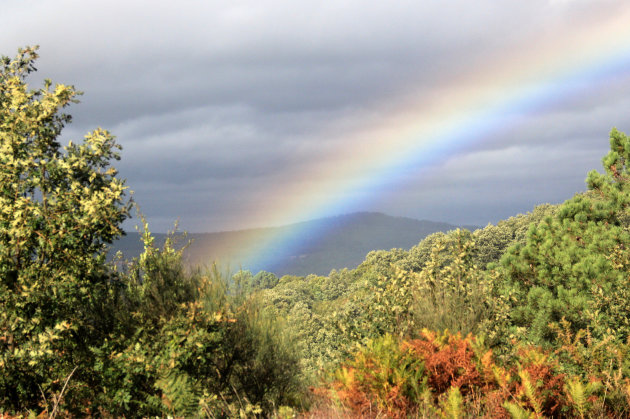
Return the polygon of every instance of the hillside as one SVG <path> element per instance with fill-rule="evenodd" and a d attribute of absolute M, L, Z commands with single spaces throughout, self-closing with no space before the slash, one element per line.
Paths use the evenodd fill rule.
<path fill-rule="evenodd" d="M 385 215 L 381 213 L 362 212 L 313 220 L 279 227 L 208 233 L 194 233 L 187 236 L 193 243 L 185 250 L 185 258 L 192 265 L 209 265 L 216 260 L 223 266 L 229 266 L 233 270 L 241 268 L 255 272 L 266 270 L 280 276 L 287 274 L 296 275 L 318 274 L 323 275 L 328 274 L 332 269 L 353 268 L 359 265 L 364 259 L 366 254 L 372 250 L 398 248 L 409 249 L 430 234 L 440 231 L 444 232 L 458 228 L 453 224 Z M 254 243 L 264 243 L 270 238 L 287 236 L 296 231 L 325 232 L 300 245 L 287 248 L 276 248 L 273 254 L 268 254 L 265 259 L 279 261 L 275 263 L 256 263 L 243 251 Z M 127 258 L 137 257 L 143 249 L 138 232 L 130 232 L 114 243 L 113 252 L 120 250 Z M 157 245 L 163 245 L 166 234 L 155 234 Z M 470 229 L 475 229 L 475 226 L 461 226 Z"/>
<path fill-rule="evenodd" d="M 134 205 L 110 160 L 118 160 L 120 148 L 109 131 L 97 129 L 65 147 L 56 139 L 71 117 L 62 111 L 80 93 L 71 86 L 46 81 L 43 88 L 31 91 L 25 79 L 34 69 L 37 47 L 25 47 L 14 58 L 0 57 L 0 418 L 69 417 L 322 418 L 630 418 L 630 136 L 612 128 L 609 136 L 610 150 L 602 160 L 604 173 L 592 169 L 585 178 L 588 189 L 557 205 L 548 204 L 472 232 L 449 225 L 369 213 L 350 214 L 275 228 L 193 235 L 194 245 L 182 248 L 164 235 L 149 240 L 140 257 L 122 265 L 108 262 L 104 245 L 119 237 Z M 225 274 L 225 263 L 255 271 L 263 268 L 278 273 L 324 272 L 330 268 L 355 265 L 354 269 L 331 270 L 327 275 L 286 275 L 244 270 Z M 137 233 L 116 244 L 131 257 L 141 249 Z M 218 258 L 224 267 L 203 267 Z"/>

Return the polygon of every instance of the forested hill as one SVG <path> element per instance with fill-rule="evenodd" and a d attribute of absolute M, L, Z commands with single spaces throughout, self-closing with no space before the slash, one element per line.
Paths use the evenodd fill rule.
<path fill-rule="evenodd" d="M 391 216 L 380 213 L 362 212 L 319 219 L 280 227 L 209 233 L 196 233 L 188 235 L 188 239 L 192 239 L 192 243 L 185 253 L 186 259 L 193 265 L 209 265 L 215 260 L 224 266 L 229 265 L 233 271 L 242 268 L 255 272 L 265 270 L 280 276 L 287 274 L 296 275 L 318 274 L 323 275 L 328 274 L 332 269 L 353 268 L 359 265 L 364 259 L 367 253 L 376 249 L 409 248 L 417 244 L 428 235 L 440 231 L 444 232 L 461 227 L 475 230 L 475 226 L 458 226 L 446 223 Z M 288 249 L 278 248 L 272 250 L 277 253 L 270 258 L 280 262 L 273 265 L 255 264 L 247 258 L 243 244 L 261 243 L 270 237 L 282 237 L 290 235 L 292 231 L 302 231 L 325 232 L 322 236 L 308 240 L 301 246 Z M 128 258 L 137 257 L 142 250 L 142 243 L 138 233 L 131 232 L 114 243 L 113 251 L 120 250 Z M 156 244 L 161 246 L 166 238 L 166 234 L 155 234 Z"/>

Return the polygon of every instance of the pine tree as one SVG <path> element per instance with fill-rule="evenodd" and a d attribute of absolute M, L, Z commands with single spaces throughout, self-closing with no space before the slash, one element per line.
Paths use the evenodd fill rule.
<path fill-rule="evenodd" d="M 535 342 L 549 342 L 555 338 L 549 324 L 565 318 L 571 323 L 574 330 L 590 328 L 596 337 L 611 333 L 624 340 L 630 332 L 630 308 L 627 304 L 628 292 L 628 248 L 630 236 L 626 222 L 629 197 L 629 177 L 630 138 L 613 128 L 610 134 L 611 151 L 603 158 L 605 173 L 590 172 L 587 179 L 588 191 L 565 202 L 555 215 L 547 217 L 539 224 L 531 226 L 525 244 L 512 247 L 502 259 L 502 264 L 510 284 L 519 291 L 513 312 L 514 325 L 527 328 L 529 337 Z"/>

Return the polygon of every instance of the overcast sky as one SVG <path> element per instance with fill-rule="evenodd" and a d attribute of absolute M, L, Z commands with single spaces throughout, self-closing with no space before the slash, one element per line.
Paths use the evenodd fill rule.
<path fill-rule="evenodd" d="M 537 203 L 560 202 L 583 190 L 587 171 L 601 168 L 601 158 L 608 149 L 608 131 L 614 126 L 630 132 L 630 44 L 628 22 L 627 0 L 429 1 L 294 1 L 137 1 L 3 0 L 0 16 L 0 54 L 12 56 L 21 45 L 41 45 L 36 84 L 44 77 L 84 90 L 81 102 L 70 109 L 75 121 L 65 130 L 64 139 L 78 139 L 98 125 L 111 131 L 123 147 L 122 160 L 116 164 L 154 231 L 166 231 L 179 218 L 181 227 L 194 233 L 287 223 L 341 212 L 376 211 L 422 219 L 482 225 L 532 209 Z M 372 158 L 394 156 L 384 150 L 403 147 L 413 156 L 397 169 L 395 162 L 382 167 Z M 457 132 L 448 140 L 413 128 L 424 120 L 432 128 L 444 123 Z M 493 123 L 480 126 L 475 119 L 459 118 L 458 104 L 477 107 Z M 412 146 L 411 137 L 419 144 L 441 144 L 438 151 Z M 531 101 L 516 93 L 524 85 L 531 89 Z"/>

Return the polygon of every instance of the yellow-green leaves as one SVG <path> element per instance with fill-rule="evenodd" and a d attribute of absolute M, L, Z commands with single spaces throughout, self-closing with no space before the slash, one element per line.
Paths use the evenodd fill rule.
<path fill-rule="evenodd" d="M 128 207 L 125 203 L 123 182 L 115 178 L 116 170 L 110 166 L 110 161 L 119 158 L 119 148 L 110 132 L 99 128 L 85 137 L 83 144 L 70 143 L 62 149 L 56 140 L 63 127 L 71 118 L 60 112 L 80 94 L 71 86 L 58 84 L 53 87 L 49 79 L 40 90 L 30 90 L 25 82 L 26 75 L 32 70 L 32 62 L 37 56 L 32 48 L 26 48 L 13 60 L 3 60 L 2 89 L 3 95 L 0 101 L 0 238 L 7 246 L 0 247 L 0 273 L 9 269 L 11 265 L 22 273 L 27 266 L 37 265 L 40 272 L 62 268 L 52 266 L 57 258 L 65 267 L 74 252 L 80 257 L 102 251 L 102 243 L 107 243 L 121 234 L 120 223 L 127 217 Z"/>
<path fill-rule="evenodd" d="M 3 57 L 0 61 L 0 314 L 0 335 L 7 344 L 0 344 L 0 405 L 9 407 L 21 400 L 21 408 L 37 405 L 42 391 L 55 386 L 55 379 L 69 374 L 80 360 L 90 356 L 90 347 L 106 329 L 103 325 L 108 320 L 98 315 L 106 300 L 112 280 L 104 263 L 104 245 L 122 234 L 121 223 L 128 215 L 129 209 L 124 193 L 124 183 L 115 177 L 116 171 L 110 165 L 110 161 L 118 159 L 118 147 L 109 131 L 98 129 L 87 135 L 82 144 L 71 143 L 63 149 L 57 140 L 62 129 L 72 119 L 62 111 L 80 95 L 72 86 L 45 81 L 41 89 L 31 89 L 25 81 L 37 57 L 36 48 L 21 49 L 15 59 Z"/>

